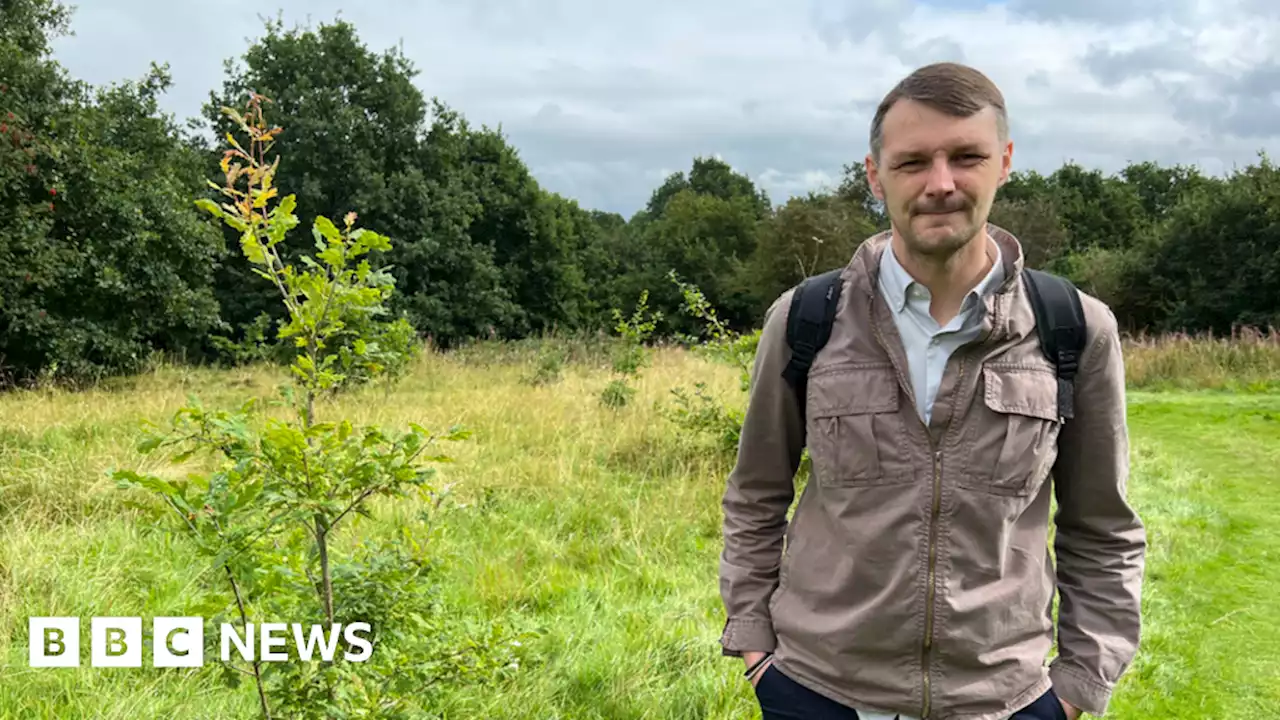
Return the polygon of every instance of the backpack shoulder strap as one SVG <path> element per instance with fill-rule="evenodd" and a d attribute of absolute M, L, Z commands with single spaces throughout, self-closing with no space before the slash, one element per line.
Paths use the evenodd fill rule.
<path fill-rule="evenodd" d="M 1069 280 L 1047 272 L 1024 267 L 1023 274 L 1035 314 L 1037 331 L 1044 354 L 1057 367 L 1059 415 L 1063 421 L 1074 417 L 1074 379 L 1085 344 L 1087 328 L 1082 304 L 1078 290 Z"/>
<path fill-rule="evenodd" d="M 803 413 L 806 395 L 807 376 L 817 353 L 829 339 L 842 287 L 841 274 L 843 268 L 838 268 L 807 278 L 798 285 L 792 296 L 787 324 L 786 339 L 792 351 L 791 359 L 782 374 L 798 395 Z"/>

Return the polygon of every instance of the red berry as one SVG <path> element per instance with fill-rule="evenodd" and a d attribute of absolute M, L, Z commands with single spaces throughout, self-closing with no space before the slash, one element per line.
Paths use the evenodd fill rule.
<path fill-rule="evenodd" d="M 39 313 L 39 317 L 42 319 L 46 317 L 47 313 L 43 310 L 42 309 Z"/>
<path fill-rule="evenodd" d="M 5 124 L 0 124 L 0 133 L 3 133 L 8 132 L 8 126 Z"/>
<path fill-rule="evenodd" d="M 26 282 L 30 282 L 31 278 L 31 274 L 26 272 L 25 276 L 25 280 Z"/>
<path fill-rule="evenodd" d="M 54 202 L 49 204 L 49 209 L 51 212 L 55 210 Z"/>
<path fill-rule="evenodd" d="M 49 192 L 50 192 L 51 195 L 56 196 L 57 194 L 56 188 L 50 188 Z"/>
<path fill-rule="evenodd" d="M 12 112 L 8 112 L 7 116 L 8 120 L 12 121 L 15 120 L 15 116 Z"/>

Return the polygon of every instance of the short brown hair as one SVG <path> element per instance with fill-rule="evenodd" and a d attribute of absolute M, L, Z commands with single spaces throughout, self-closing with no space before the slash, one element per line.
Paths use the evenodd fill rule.
<path fill-rule="evenodd" d="M 941 62 L 921 67 L 905 78 L 887 94 L 878 107 L 871 126 L 870 141 L 873 158 L 879 159 L 883 143 L 883 121 L 886 114 L 899 100 L 907 99 L 919 102 L 939 111 L 958 117 L 969 117 L 989 106 L 996 110 L 999 135 L 1002 143 L 1008 138 L 1008 123 L 1004 97 L 994 82 L 975 68 L 952 62 Z"/>

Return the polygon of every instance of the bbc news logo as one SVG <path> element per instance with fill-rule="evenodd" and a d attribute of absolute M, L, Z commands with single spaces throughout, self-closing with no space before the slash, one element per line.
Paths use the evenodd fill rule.
<path fill-rule="evenodd" d="M 349 662 L 366 662 L 372 654 L 372 643 L 360 633 L 369 634 L 372 630 L 368 623 L 357 622 L 346 625 L 335 623 L 331 629 L 322 626 L 278 623 L 248 624 L 242 633 L 233 625 L 222 623 L 220 630 L 220 657 L 223 662 L 231 662 L 233 651 L 244 661 L 285 662 L 292 660 L 289 651 L 291 647 L 299 660 L 308 661 L 317 656 L 325 662 L 333 662 L 341 638 L 351 648 L 342 655 Z M 141 617 L 93 617 L 90 626 L 90 663 L 91 667 L 140 668 L 143 664 L 143 622 Z M 159 668 L 191 668 L 205 665 L 204 619 L 199 617 L 155 617 L 152 626 L 151 658 L 153 666 Z M 34 668 L 80 667 L 80 617 L 29 617 L 29 665 Z"/>

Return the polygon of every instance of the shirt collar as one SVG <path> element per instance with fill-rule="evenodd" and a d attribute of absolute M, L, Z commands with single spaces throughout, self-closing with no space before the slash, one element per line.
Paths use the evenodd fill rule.
<path fill-rule="evenodd" d="M 880 265 L 879 280 L 894 311 L 900 314 L 904 309 L 913 287 L 919 285 L 899 262 L 893 249 L 892 239 L 883 252 Z M 989 272 L 967 295 L 963 306 L 967 310 L 972 304 L 977 303 L 1000 287 L 1005 276 L 1001 249 L 998 242 L 990 242 L 995 252 L 995 260 Z"/>

